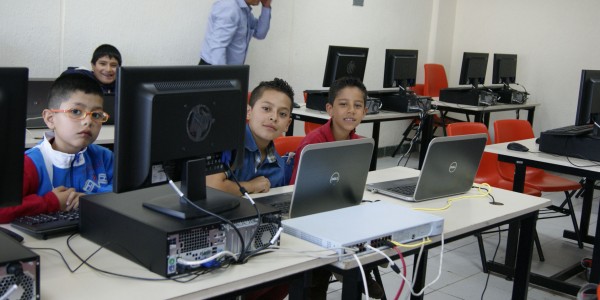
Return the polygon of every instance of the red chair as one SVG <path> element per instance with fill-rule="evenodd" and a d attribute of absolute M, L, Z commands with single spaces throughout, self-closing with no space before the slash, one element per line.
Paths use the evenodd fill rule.
<path fill-rule="evenodd" d="M 280 156 L 282 156 L 287 153 L 291 152 L 295 152 L 297 150 L 298 146 L 303 139 L 305 137 L 301 136 L 281 136 L 279 137 L 278 137 L 273 140 L 275 148 L 277 152 Z"/>
<path fill-rule="evenodd" d="M 572 196 L 582 187 L 581 183 L 548 173 L 540 169 L 534 168 L 527 168 L 525 174 L 525 186 L 537 189 L 543 192 L 564 192 L 566 198 L 560 206 L 552 205 L 548 207 L 549 210 L 560 213 L 560 216 L 571 216 L 574 230 L 577 236 L 578 244 L 579 248 L 583 248 L 583 245 L 572 203 Z M 530 123 L 526 120 L 510 119 L 505 120 L 498 120 L 494 122 L 495 142 L 500 143 L 509 142 L 533 138 L 535 137 Z M 501 162 L 497 162 L 500 175 L 507 180 L 511 180 L 514 178 L 515 168 L 514 164 Z M 554 214 L 553 216 L 541 217 L 539 219 L 558 217 Z M 564 208 L 567 204 L 568 209 Z"/>
<path fill-rule="evenodd" d="M 506 180 L 500 176 L 497 166 L 497 154 L 486 152 L 484 152 L 474 181 L 477 183 L 486 183 L 493 187 L 508 190 L 512 190 L 513 186 L 513 182 L 509 180 Z M 453 136 L 471 134 L 485 133 L 487 136 L 487 140 L 486 145 L 491 145 L 491 139 L 487 128 L 484 123 L 464 122 L 460 122 L 447 125 L 447 136 Z M 475 235 L 477 236 L 482 262 L 483 271 L 487 274 L 487 261 L 483 244 L 481 233 Z M 534 196 L 541 196 L 541 192 L 539 190 L 529 187 L 525 187 L 523 193 Z M 538 237 L 535 241 L 537 251 L 542 262 L 544 257 Z"/>

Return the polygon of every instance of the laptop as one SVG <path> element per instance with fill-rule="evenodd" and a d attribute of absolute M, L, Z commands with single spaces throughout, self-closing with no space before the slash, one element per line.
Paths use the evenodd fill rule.
<path fill-rule="evenodd" d="M 28 83 L 27 100 L 27 117 L 26 126 L 28 129 L 41 128 L 48 128 L 42 118 L 42 111 L 48 107 L 48 98 L 51 87 L 54 82 L 54 79 L 30 79 Z"/>
<path fill-rule="evenodd" d="M 375 193 L 379 193 L 403 200 L 414 202 L 460 194 L 465 193 L 471 189 L 486 144 L 487 134 L 473 134 L 467 135 L 435 138 L 430 143 L 422 167 L 420 176 L 410 178 L 367 184 L 367 190 Z"/>
<path fill-rule="evenodd" d="M 359 139 L 306 145 L 301 154 L 300 153 L 295 186 L 292 192 L 256 198 L 255 201 L 266 205 L 270 205 L 281 210 L 283 219 L 298 217 L 343 208 L 360 204 L 365 190 L 365 186 L 370 164 L 370 160 L 374 147 L 374 140 L 370 138 Z M 289 205 L 289 214 L 285 213 Z"/>

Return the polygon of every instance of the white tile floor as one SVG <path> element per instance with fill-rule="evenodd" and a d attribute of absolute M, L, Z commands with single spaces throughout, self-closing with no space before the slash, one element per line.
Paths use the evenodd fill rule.
<path fill-rule="evenodd" d="M 478 245 L 475 237 L 470 237 L 445 245 L 441 278 L 425 291 L 426 299 L 481 299 L 485 284 L 488 275 L 482 272 Z M 569 217 L 542 220 L 536 224 L 546 260 L 540 263 L 535 249 L 531 268 L 533 272 L 546 275 L 551 275 L 579 261 L 585 257 L 592 257 L 592 247 L 586 243 L 584 249 L 578 249 L 576 242 L 562 238 L 563 229 L 572 229 L 572 224 Z M 512 281 L 508 281 L 502 276 L 491 274 L 483 299 L 509 299 L 512 291 Z M 394 299 L 402 279 L 390 269 L 380 269 L 387 299 Z M 550 291 L 531 285 L 528 294 L 528 299 L 575 299 L 575 297 Z M 429 251 L 427 278 L 426 283 L 430 282 L 437 276 L 439 265 L 439 248 Z M 484 240 L 487 258 L 491 259 L 498 242 L 498 234 L 486 234 Z M 341 299 L 341 283 L 331 283 L 329 289 L 327 299 Z M 378 160 L 378 169 L 391 167 L 397 165 L 397 158 L 385 157 Z M 500 246 L 495 260 L 501 262 L 504 258 L 504 253 L 506 238 L 506 233 L 502 233 Z M 598 201 L 594 201 L 593 213 L 590 226 L 590 234 L 594 234 L 597 220 Z M 542 196 L 551 199 L 557 204 L 562 203 L 563 193 L 546 193 Z M 584 284 L 583 273 L 568 280 L 577 284 Z M 581 208 L 582 198 L 576 198 L 574 203 L 578 219 Z M 412 270 L 413 257 L 409 255 L 406 259 L 409 276 Z M 399 299 L 409 299 L 410 293 L 405 285 L 404 291 Z M 407 167 L 416 167 L 416 159 L 410 158 Z M 600 191 L 595 191 L 595 199 L 600 198 Z"/>

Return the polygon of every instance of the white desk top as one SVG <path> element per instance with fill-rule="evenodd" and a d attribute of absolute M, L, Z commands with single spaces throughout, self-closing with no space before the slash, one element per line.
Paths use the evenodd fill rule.
<path fill-rule="evenodd" d="M 122 278 L 103 274 L 85 266 L 71 274 L 55 252 L 46 250 L 33 250 L 41 256 L 41 299 L 119 299 L 123 298 L 144 299 L 165 299 L 169 298 L 188 299 L 200 299 L 217 296 L 225 292 L 252 286 L 331 263 L 337 261 L 337 257 L 325 258 L 313 258 L 300 254 L 282 251 L 256 256 L 243 265 L 232 266 L 203 275 L 187 283 L 179 283 L 169 280 L 155 282 Z M 90 263 L 96 267 L 112 272 L 134 276 L 157 279 L 162 278 L 143 267 L 108 250 L 102 249 L 90 259 Z M 65 236 L 44 240 L 37 240 L 7 225 L 1 225 L 25 236 L 24 245 L 28 247 L 38 247 L 53 248 L 61 251 L 73 269 L 79 265 L 79 261 L 68 249 Z M 323 249 L 314 245 L 286 234 L 281 235 L 281 247 L 298 251 Z M 99 246 L 77 235 L 70 244 L 81 257 L 86 257 L 97 250 Z"/>
<path fill-rule="evenodd" d="M 410 119 L 418 116 L 418 113 L 403 113 L 391 111 L 382 110 L 377 114 L 371 114 L 367 115 L 363 118 L 363 122 L 386 121 L 392 119 Z M 327 120 L 331 117 L 326 113 L 328 112 L 311 109 L 306 108 L 305 104 L 301 104 L 301 108 L 294 108 L 292 112 L 293 115 L 299 115 Z"/>
<path fill-rule="evenodd" d="M 443 211 L 425 212 L 444 217 L 444 235 L 446 239 L 470 232 L 483 227 L 508 220 L 524 214 L 538 210 L 551 204 L 550 200 L 495 188 L 491 191 L 496 201 L 504 203 L 504 205 L 491 205 L 488 197 L 477 198 L 454 201 L 449 209 Z M 394 167 L 370 172 L 367 181 L 369 183 L 408 177 L 418 176 L 419 170 L 401 167 Z M 380 194 L 365 191 L 362 199 L 375 200 L 379 199 L 386 202 L 413 208 L 419 207 L 436 208 L 445 206 L 448 198 L 437 199 L 416 203 L 406 202 Z M 356 267 L 357 263 L 352 259 L 334 263 L 335 266 L 341 269 L 348 269 Z M 360 256 L 361 263 L 373 262 L 382 258 L 379 254 L 368 254 Z M 271 190 L 268 194 L 293 190 L 291 186 L 288 186 Z M 387 250 L 385 254 L 392 255 L 396 253 L 392 250 Z M 440 241 L 440 236 L 432 237 L 432 241 Z M 477 194 L 473 189 L 469 194 Z M 401 216 L 389 216 L 394 217 L 401 219 Z"/>
<path fill-rule="evenodd" d="M 528 139 L 526 140 L 517 141 L 517 142 L 524 145 L 529 148 L 529 152 L 522 152 L 510 150 L 507 149 L 507 143 L 499 143 L 486 146 L 485 151 L 492 153 L 537 161 L 557 165 L 588 170 L 600 173 L 600 163 L 582 159 L 557 155 L 539 151 L 539 145 L 535 143 L 535 139 Z"/>
<path fill-rule="evenodd" d="M 437 106 L 441 108 L 445 107 L 450 108 L 459 108 L 463 110 L 477 112 L 481 112 L 485 111 L 489 112 L 510 110 L 527 109 L 541 105 L 537 103 L 528 102 L 524 104 L 511 104 L 499 103 L 495 105 L 489 106 L 475 106 L 463 104 L 452 103 L 439 101 L 439 97 L 435 97 L 433 102 L 432 100 L 432 105 Z"/>
<path fill-rule="evenodd" d="M 110 299 L 126 297 L 153 299 L 177 298 L 186 299 L 197 299 L 216 296 L 224 292 L 247 287 L 307 270 L 331 263 L 340 268 L 347 269 L 356 267 L 356 262 L 352 260 L 337 262 L 337 258 L 317 259 L 283 251 L 257 256 L 244 265 L 237 265 L 205 275 L 185 284 L 168 281 L 155 282 L 127 279 L 102 274 L 85 266 L 73 274 L 68 271 L 56 253 L 46 250 L 35 250 L 41 257 L 41 296 L 45 299 Z M 491 205 L 488 198 L 466 199 L 454 202 L 448 210 L 443 211 L 429 212 L 445 218 L 444 230 L 445 238 L 449 238 L 535 211 L 550 204 L 549 200 L 494 188 L 492 192 L 496 200 L 505 204 L 503 206 Z M 100 268 L 118 273 L 150 278 L 161 278 L 145 268 L 107 250 L 103 249 L 93 256 L 90 263 Z M 48 247 L 60 250 L 73 268 L 80 263 L 67 248 L 66 237 L 59 237 L 48 240 L 37 240 L 23 233 L 26 247 Z M 418 175 L 419 171 L 401 167 L 396 167 L 370 172 L 367 182 L 374 182 Z M 443 207 L 446 203 L 446 198 L 417 203 L 410 203 L 365 191 L 364 199 L 380 200 L 408 207 Z M 282 248 L 301 250 L 316 250 L 321 248 L 314 245 L 284 234 L 281 238 Z M 83 257 L 89 256 L 99 246 L 77 235 L 70 244 Z M 378 254 L 361 255 L 361 262 L 366 263 L 382 259 Z M 274 189 L 259 196 L 292 190 L 292 185 Z M 439 242 L 440 236 L 431 239 Z M 392 254 L 392 250 L 388 250 L 388 254 Z"/>
<path fill-rule="evenodd" d="M 46 129 L 30 129 L 26 131 L 25 146 L 27 148 L 32 148 L 40 142 L 43 137 L 44 132 L 46 132 L 50 129 L 44 128 Z M 102 129 L 101 129 L 98 137 L 95 142 L 97 144 L 114 144 L 115 129 L 114 125 L 103 125 Z"/>

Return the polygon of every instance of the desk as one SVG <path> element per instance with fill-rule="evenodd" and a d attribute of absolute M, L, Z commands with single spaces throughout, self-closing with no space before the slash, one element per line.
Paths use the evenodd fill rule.
<path fill-rule="evenodd" d="M 418 116 L 418 113 L 403 113 L 388 111 L 381 111 L 377 114 L 366 115 L 364 119 L 363 117 L 362 123 L 373 123 L 372 136 L 375 142 L 373 156 L 372 154 L 370 169 L 372 171 L 376 169 L 379 138 L 380 126 L 381 122 L 404 120 L 411 120 Z M 294 134 L 293 130 L 294 126 L 294 120 L 296 120 L 321 124 L 325 124 L 330 119 L 329 115 L 325 112 L 309 109 L 304 104 L 299 108 L 295 108 L 292 112 L 292 122 L 286 135 L 290 136 Z M 419 161 L 419 167 L 420 169 L 425 156 L 429 142 L 432 138 L 432 125 L 431 118 L 425 118 L 426 120 L 422 131 Z"/>
<path fill-rule="evenodd" d="M 435 99 L 432 103 L 432 105 L 442 112 L 442 116 L 446 112 L 453 112 L 462 113 L 475 116 L 474 122 L 479 122 L 484 123 L 489 128 L 490 113 L 494 112 L 527 110 L 527 119 L 532 125 L 534 116 L 535 108 L 541 104 L 537 103 L 513 104 L 500 103 L 492 106 L 475 106 L 460 104 L 444 102 Z"/>
<path fill-rule="evenodd" d="M 593 257 L 596 258 L 600 257 L 600 221 L 596 225 L 596 237 L 588 235 L 595 180 L 600 180 L 600 167 L 597 162 L 573 158 L 568 159 L 563 156 L 539 152 L 539 148 L 534 139 L 518 141 L 529 148 L 531 152 L 523 152 L 511 151 L 506 148 L 508 143 L 488 145 L 485 151 L 498 154 L 498 160 L 516 164 L 513 191 L 523 191 L 526 167 L 528 166 L 587 178 L 583 198 L 582 216 L 579 227 L 583 242 L 594 244 Z M 550 278 L 532 274 L 531 282 L 551 289 L 570 294 L 575 296 L 580 287 L 561 281 L 576 274 L 582 268 L 578 264 Z M 592 267 L 590 282 L 599 283 L 600 279 L 600 260 L 594 259 Z M 506 273 L 506 266 L 492 264 L 490 270 Z M 563 236 L 567 238 L 576 239 L 575 234 L 571 231 L 564 230 Z M 509 269 L 512 262 L 508 261 Z M 507 253 L 507 258 L 512 254 Z"/>
<path fill-rule="evenodd" d="M 115 129 L 115 125 L 103 125 L 98 137 L 94 143 L 102 145 L 113 145 L 114 143 Z M 50 131 L 47 127 L 42 129 L 28 129 L 26 133 L 25 140 L 25 148 L 29 149 L 33 147 L 38 144 L 41 140 L 43 136 L 44 132 Z"/>
<path fill-rule="evenodd" d="M 281 251 L 253 257 L 246 264 L 233 266 L 206 274 L 186 283 L 179 283 L 170 280 L 154 281 L 134 280 L 103 274 L 85 266 L 74 273 L 70 273 L 58 255 L 54 252 L 46 250 L 33 250 L 41 257 L 41 285 L 40 290 L 42 299 L 118 299 L 125 298 L 152 299 L 204 299 L 244 290 L 250 287 L 284 279 L 303 280 L 303 272 L 337 261 L 337 257 L 326 258 L 312 258 L 304 255 Z M 162 278 L 143 267 L 108 250 L 102 249 L 90 259 L 90 263 L 99 268 L 117 273 L 146 278 L 158 279 Z M 25 237 L 24 245 L 28 247 L 37 247 L 54 248 L 62 252 L 73 269 L 80 263 L 67 248 L 66 237 L 58 237 L 47 240 L 37 240 L 7 225 L 1 225 L 21 234 Z M 286 234 L 281 234 L 281 248 L 300 250 L 317 250 L 322 248 Z M 70 244 L 83 257 L 87 257 L 100 247 L 99 246 L 77 235 Z"/>
<path fill-rule="evenodd" d="M 526 299 L 527 295 L 533 244 L 533 233 L 539 209 L 549 205 L 550 201 L 546 199 L 516 193 L 500 189 L 493 189 L 492 193 L 497 201 L 504 203 L 504 206 L 491 205 L 488 198 L 467 199 L 454 202 L 448 210 L 428 212 L 445 218 L 444 229 L 444 239 L 446 243 L 470 236 L 477 232 L 490 229 L 511 222 L 521 222 L 518 254 L 512 299 Z M 347 260 L 330 265 L 333 272 L 341 273 L 344 277 L 343 286 L 343 299 L 357 299 L 360 275 L 355 260 Z M 369 172 L 368 182 L 376 182 L 393 179 L 414 176 L 418 174 L 416 170 L 400 167 L 391 168 Z M 363 198 L 372 200 L 376 199 L 408 207 L 422 207 L 437 208 L 446 205 L 446 198 L 433 200 L 417 203 L 411 203 L 398 200 L 379 194 L 365 192 Z M 375 267 L 383 261 L 379 254 L 367 254 L 360 257 L 361 263 L 370 267 Z M 426 270 L 427 256 L 428 249 L 439 246 L 441 236 L 432 237 L 432 243 L 426 246 L 421 261 L 414 264 L 421 263 L 420 270 Z M 425 272 L 419 271 L 415 291 L 419 291 L 425 283 Z M 402 249 L 406 255 L 415 254 L 419 249 Z M 386 254 L 393 256 L 393 250 L 387 250 Z M 417 300 L 423 297 L 412 297 Z"/>

